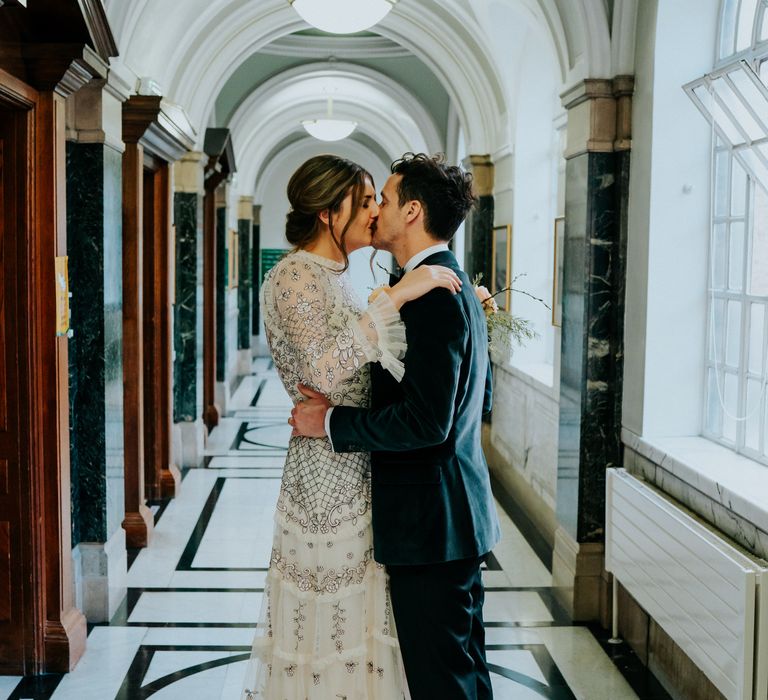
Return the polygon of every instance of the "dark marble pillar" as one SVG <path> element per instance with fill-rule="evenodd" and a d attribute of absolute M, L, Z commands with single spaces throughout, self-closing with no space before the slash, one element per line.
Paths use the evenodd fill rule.
<path fill-rule="evenodd" d="M 566 590 L 565 601 L 577 619 L 597 618 L 601 604 L 599 592 L 605 521 L 605 473 L 608 468 L 621 466 L 621 412 L 625 262 L 629 159 L 629 113 L 617 108 L 618 103 L 632 94 L 632 79 L 588 80 L 563 97 L 571 119 L 585 128 L 569 128 L 569 134 L 584 134 L 588 137 L 578 142 L 569 141 L 566 156 L 565 229 L 561 363 L 561 393 L 558 466 L 557 515 L 560 526 L 556 537 L 553 575 L 557 585 Z"/>
<path fill-rule="evenodd" d="M 174 422 L 195 421 L 202 413 L 202 237 L 202 194 L 195 192 L 176 192 L 174 194 L 174 216 L 176 236 L 175 245 L 176 267 L 174 319 L 174 347 L 175 351 L 174 376 Z"/>
<path fill-rule="evenodd" d="M 483 283 L 490 287 L 492 264 L 492 242 L 494 219 L 494 200 L 493 196 L 494 178 L 494 167 L 489 155 L 471 155 L 464 162 L 465 167 L 472 172 L 474 183 L 474 190 L 478 198 L 478 202 L 467 218 L 466 227 L 466 253 L 465 268 L 472 280 L 479 274 L 482 274 Z"/>
<path fill-rule="evenodd" d="M 226 378 L 227 356 L 227 334 L 226 311 L 229 282 L 229 268 L 227 238 L 227 209 L 224 201 L 217 201 L 216 212 L 216 350 L 216 382 L 225 382 Z M 219 192 L 225 192 L 227 188 L 221 188 Z"/>
<path fill-rule="evenodd" d="M 251 309 L 252 297 L 251 260 L 251 245 L 253 222 L 253 199 L 249 197 L 241 197 L 239 202 L 238 219 L 238 268 L 239 272 L 238 287 L 238 350 L 251 350 L 251 329 L 252 313 Z"/>
<path fill-rule="evenodd" d="M 252 234 L 251 259 L 252 307 L 252 334 L 255 336 L 260 334 L 260 308 L 259 297 L 261 281 L 260 276 L 260 260 L 261 254 L 260 235 L 260 205 L 254 205 L 252 212 L 253 227 Z"/>
<path fill-rule="evenodd" d="M 123 517 L 122 474 L 123 437 L 122 432 L 122 323 L 121 254 L 121 154 L 109 146 L 96 143 L 67 143 L 67 226 L 73 338 L 70 342 L 70 399 L 73 543 L 88 542 L 103 542 L 119 528 Z"/>
<path fill-rule="evenodd" d="M 175 287 L 174 321 L 173 416 L 176 453 L 181 456 L 181 465 L 187 467 L 198 467 L 203 460 L 206 430 L 203 421 L 203 246 L 204 242 L 203 225 L 204 163 L 208 158 L 203 152 L 189 152 L 174 164 Z"/>

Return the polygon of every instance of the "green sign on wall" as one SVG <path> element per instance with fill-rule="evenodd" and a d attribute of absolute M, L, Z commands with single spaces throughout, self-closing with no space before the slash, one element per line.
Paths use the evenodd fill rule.
<path fill-rule="evenodd" d="M 288 249 L 261 249 L 261 273 L 259 283 L 260 286 L 269 270 L 288 252 Z"/>

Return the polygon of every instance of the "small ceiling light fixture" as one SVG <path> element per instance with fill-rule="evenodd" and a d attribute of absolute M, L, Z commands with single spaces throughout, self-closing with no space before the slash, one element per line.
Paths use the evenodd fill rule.
<path fill-rule="evenodd" d="M 329 96 L 327 102 L 327 114 L 326 118 L 310 120 L 304 120 L 300 123 L 308 133 L 319 140 L 326 141 L 338 141 L 347 137 L 355 130 L 357 123 L 350 120 L 333 119 L 333 112 L 332 97 Z"/>
<path fill-rule="evenodd" d="M 287 0 L 304 20 L 313 26 L 325 32 L 337 34 L 346 34 L 359 32 L 368 29 L 381 21 L 399 0 Z"/>

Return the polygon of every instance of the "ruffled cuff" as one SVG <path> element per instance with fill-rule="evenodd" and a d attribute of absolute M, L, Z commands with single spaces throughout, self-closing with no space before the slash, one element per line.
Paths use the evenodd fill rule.
<path fill-rule="evenodd" d="M 358 339 L 363 347 L 367 358 L 371 361 L 378 361 L 399 383 L 404 375 L 404 365 L 401 359 L 405 354 L 407 347 L 405 329 L 398 310 L 387 293 L 380 293 L 371 303 L 360 321 L 361 325 L 369 322 L 376 333 L 377 338 L 375 344 L 361 327 L 358 335 L 363 336 Z"/>

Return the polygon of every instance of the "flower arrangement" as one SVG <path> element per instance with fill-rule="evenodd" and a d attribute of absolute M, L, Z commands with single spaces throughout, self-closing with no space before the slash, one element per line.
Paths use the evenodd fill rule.
<path fill-rule="evenodd" d="M 486 287 L 481 285 L 483 274 L 479 273 L 473 280 L 473 286 L 485 313 L 487 321 L 489 348 L 492 353 L 502 355 L 507 355 L 513 346 L 522 346 L 525 341 L 534 339 L 539 336 L 529 321 L 506 311 L 500 310 L 494 297 L 509 291 L 522 294 L 542 303 L 547 309 L 551 309 L 543 300 L 515 287 L 515 283 L 525 274 L 518 275 L 514 277 L 510 286 L 497 291 L 492 294 Z"/>

